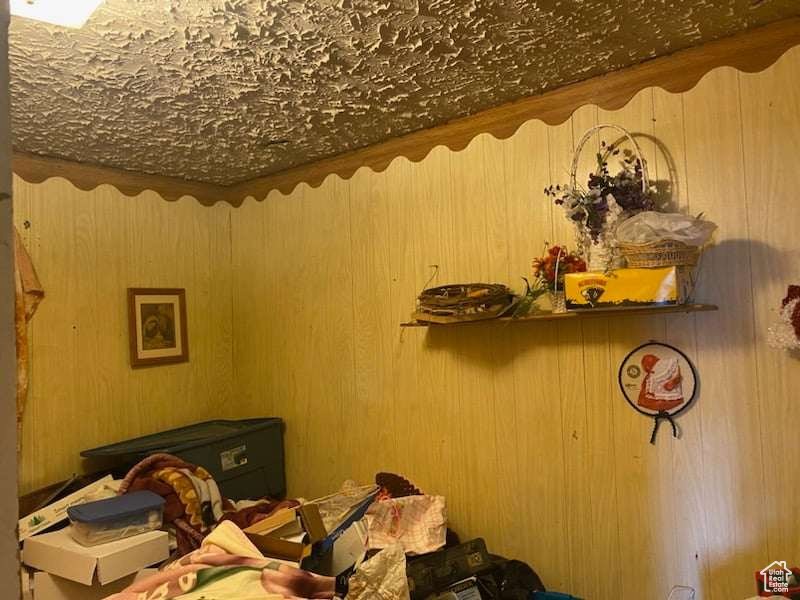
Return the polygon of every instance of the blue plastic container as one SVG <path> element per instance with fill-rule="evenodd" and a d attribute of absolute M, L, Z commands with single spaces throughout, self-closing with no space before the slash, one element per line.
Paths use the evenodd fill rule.
<path fill-rule="evenodd" d="M 164 498 L 150 491 L 139 491 L 119 496 L 69 507 L 66 512 L 72 524 L 71 533 L 74 539 L 86 547 L 118 540 L 157 529 L 162 527 Z"/>

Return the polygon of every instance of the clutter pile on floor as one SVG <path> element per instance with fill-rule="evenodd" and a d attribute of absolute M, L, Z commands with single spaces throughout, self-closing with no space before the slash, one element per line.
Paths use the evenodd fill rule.
<path fill-rule="evenodd" d="M 521 600 L 570 597 L 547 592 L 535 572 L 524 563 L 491 555 L 481 538 L 460 543 L 455 533 L 448 529 L 445 498 L 425 494 L 399 475 L 378 473 L 375 485 L 360 486 L 348 481 L 335 493 L 319 499 L 232 501 L 223 497 L 216 482 L 207 469 L 166 453 L 157 453 L 136 464 L 121 481 L 107 476 L 19 522 L 24 562 L 29 569 L 36 569 L 25 585 L 32 600 L 70 599 L 149 600 L 184 599 L 289 600 L 345 598 L 352 600 Z M 68 517 L 71 526 L 52 532 L 53 526 L 65 523 Z"/>

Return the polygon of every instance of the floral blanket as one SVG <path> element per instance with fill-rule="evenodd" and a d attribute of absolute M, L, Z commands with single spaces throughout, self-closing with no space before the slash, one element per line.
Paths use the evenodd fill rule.
<path fill-rule="evenodd" d="M 316 575 L 263 556 L 236 525 L 229 521 L 223 521 L 204 539 L 200 548 L 176 561 L 158 573 L 132 585 L 122 592 L 111 596 L 105 600 L 167 600 L 171 599 L 192 600 L 208 599 L 221 600 L 304 600 L 333 599 L 335 591 L 335 578 Z"/>

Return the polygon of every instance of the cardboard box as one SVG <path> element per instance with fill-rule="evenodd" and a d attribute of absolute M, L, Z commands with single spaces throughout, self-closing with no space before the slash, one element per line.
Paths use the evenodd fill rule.
<path fill-rule="evenodd" d="M 297 510 L 295 507 L 279 509 L 267 517 L 257 522 L 243 530 L 246 534 L 253 534 L 266 535 L 284 527 L 297 521 Z"/>
<path fill-rule="evenodd" d="M 157 569 L 145 569 L 134 575 L 130 575 L 106 585 L 95 584 L 91 586 L 85 585 L 43 572 L 36 572 L 33 577 L 33 600 L 102 600 L 108 596 L 121 592 L 133 583 L 141 580 L 157 572 Z"/>
<path fill-rule="evenodd" d="M 292 564 L 298 564 L 310 554 L 312 544 L 325 538 L 327 534 L 319 512 L 318 506 L 314 504 L 306 504 L 298 507 L 282 509 L 269 517 L 256 523 L 244 530 L 245 534 L 265 556 L 281 559 Z"/>
<path fill-rule="evenodd" d="M 326 537 L 315 544 L 314 553 L 320 555 L 329 551 L 333 546 L 336 540 L 354 523 L 362 519 L 366 513 L 369 507 L 375 500 L 380 490 L 379 486 L 364 486 L 360 489 L 368 488 L 369 490 L 363 498 L 351 507 L 347 513 L 331 531 L 327 532 Z M 337 496 L 338 493 L 312 501 L 309 505 L 317 505 L 326 502 L 329 498 Z"/>
<path fill-rule="evenodd" d="M 34 575 L 32 570 L 20 564 L 20 588 L 22 600 L 33 600 L 33 590 L 32 588 Z"/>
<path fill-rule="evenodd" d="M 363 519 L 354 523 L 336 540 L 328 557 L 330 562 L 326 566 L 328 570 L 326 574 L 333 576 L 337 576 L 351 567 L 364 557 L 366 552 L 366 544 L 368 536 L 367 525 Z"/>
<path fill-rule="evenodd" d="M 253 534 L 248 534 L 248 538 L 265 557 L 274 558 L 287 563 L 293 566 L 299 566 L 303 559 L 310 555 L 311 551 L 311 546 L 300 540 L 301 535 L 293 539 L 286 539 L 269 535 Z"/>
<path fill-rule="evenodd" d="M 565 285 L 566 305 L 569 310 L 588 310 L 600 308 L 616 308 L 684 304 L 692 294 L 692 284 L 691 269 L 683 267 L 668 267 L 649 269 L 618 269 L 607 273 L 591 272 L 565 274 Z"/>
<path fill-rule="evenodd" d="M 302 563 L 302 567 L 320 575 L 337 577 L 365 557 L 367 549 L 367 525 L 363 519 L 353 523 L 340 535 L 336 539 L 330 549 L 320 553 L 316 546 L 312 551 L 312 555 Z"/>
<path fill-rule="evenodd" d="M 328 535 L 321 518 L 318 506 L 312 503 L 308 503 L 300 506 L 280 509 L 268 517 L 255 523 L 244 530 L 246 534 L 270 535 L 282 537 L 281 532 L 291 535 L 304 531 L 308 533 L 310 543 L 314 543 L 323 539 Z"/>
<path fill-rule="evenodd" d="M 315 543 L 324 539 L 328 535 L 320 514 L 318 505 L 311 503 L 307 503 L 297 508 L 297 512 L 300 517 L 303 527 L 308 534 L 309 542 Z"/>
<path fill-rule="evenodd" d="M 86 585 L 92 585 L 96 582 L 104 585 L 139 571 L 144 568 L 166 560 L 169 556 L 169 544 L 168 533 L 161 531 L 154 531 L 110 543 L 89 547 L 82 546 L 70 537 L 69 528 L 43 534 L 26 539 L 23 548 L 23 562 L 27 565 L 60 577 Z"/>
<path fill-rule="evenodd" d="M 31 514 L 19 520 L 19 541 L 22 541 L 53 526 L 67 519 L 67 509 L 71 506 L 84 503 L 92 499 L 92 495 L 97 493 L 104 487 L 114 488 L 114 478 L 109 475 L 81 489 L 68 496 L 50 504 L 42 509 Z"/>

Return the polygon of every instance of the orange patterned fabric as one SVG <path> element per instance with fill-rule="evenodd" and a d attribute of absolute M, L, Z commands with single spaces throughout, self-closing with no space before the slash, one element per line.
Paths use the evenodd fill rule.
<path fill-rule="evenodd" d="M 17 372 L 16 407 L 18 436 L 18 454 L 21 450 L 22 432 L 22 422 L 28 391 L 28 351 L 27 324 L 33 316 L 39 303 L 44 296 L 44 291 L 40 283 L 30 257 L 22 242 L 18 232 L 15 228 L 15 325 Z"/>
<path fill-rule="evenodd" d="M 208 529 L 202 518 L 201 500 L 198 496 L 195 488 L 190 479 L 183 473 L 174 467 L 166 467 L 152 473 L 152 477 L 169 485 L 174 489 L 183 505 L 185 506 L 186 515 L 191 526 L 204 533 Z M 212 477 L 204 468 L 197 466 L 194 471 L 195 476 L 205 481 Z"/>

